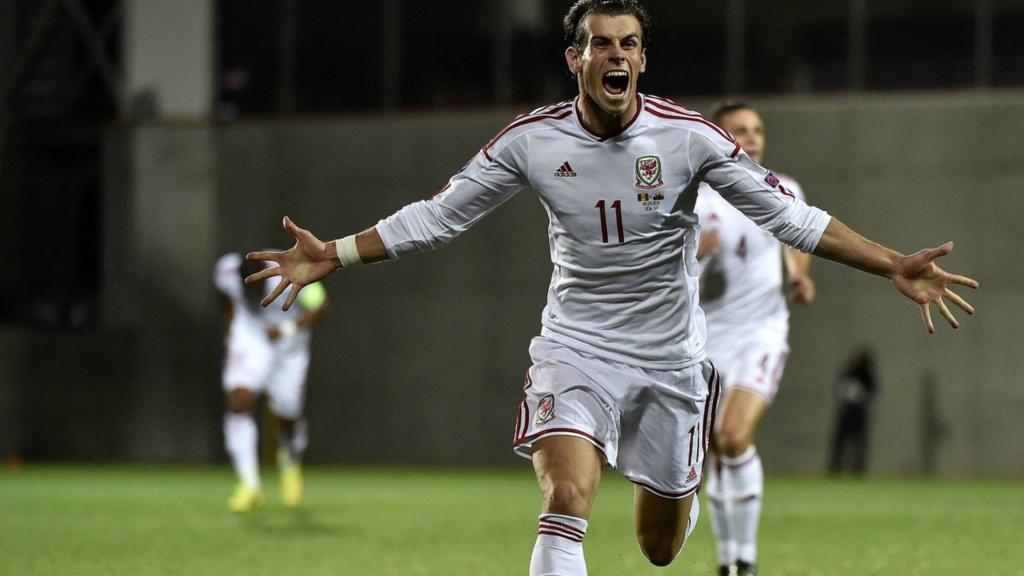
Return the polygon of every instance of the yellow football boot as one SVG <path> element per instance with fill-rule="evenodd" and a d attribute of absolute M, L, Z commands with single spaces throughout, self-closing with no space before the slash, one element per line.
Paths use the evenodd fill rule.
<path fill-rule="evenodd" d="M 259 507 L 262 502 L 262 494 L 260 488 L 251 487 L 244 484 L 239 484 L 227 502 L 228 509 L 234 513 L 245 513 L 253 510 Z"/>
<path fill-rule="evenodd" d="M 296 507 L 300 505 L 303 494 L 303 484 L 301 468 L 295 464 L 281 470 L 281 495 L 282 501 L 286 507 Z"/>

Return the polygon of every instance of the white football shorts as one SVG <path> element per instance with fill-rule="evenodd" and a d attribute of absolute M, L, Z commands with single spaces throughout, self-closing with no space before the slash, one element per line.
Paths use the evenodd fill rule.
<path fill-rule="evenodd" d="M 305 384 L 310 362 L 309 346 L 294 345 L 295 342 L 271 342 L 268 338 L 232 333 L 229 339 L 222 377 L 223 386 L 226 391 L 243 388 L 267 394 L 270 411 L 281 418 L 296 420 L 301 418 L 304 407 Z"/>
<path fill-rule="evenodd" d="M 607 466 L 619 470 L 626 478 L 659 496 L 676 499 L 694 494 L 700 486 L 704 462 L 720 394 L 718 374 L 709 360 L 678 370 L 652 370 L 605 360 L 581 353 L 543 337 L 535 337 L 529 346 L 533 364 L 527 374 L 524 399 L 520 404 L 516 420 L 513 444 L 516 453 L 530 458 L 533 444 L 542 438 L 557 435 L 575 436 L 593 444 L 603 455 Z"/>
<path fill-rule="evenodd" d="M 715 331 L 709 327 L 707 348 L 708 354 L 721 374 L 726 390 L 735 388 L 752 392 L 762 397 L 766 402 L 771 403 L 776 396 L 790 350 L 787 342 L 788 332 L 788 322 L 775 322 L 764 324 L 755 329 Z"/>

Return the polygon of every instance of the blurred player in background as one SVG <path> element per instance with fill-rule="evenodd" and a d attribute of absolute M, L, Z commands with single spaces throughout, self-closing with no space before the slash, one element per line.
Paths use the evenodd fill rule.
<path fill-rule="evenodd" d="M 255 410 L 260 393 L 266 393 L 269 400 L 269 411 L 276 420 L 279 433 L 277 458 L 281 473 L 281 495 L 286 506 L 298 506 L 302 497 L 301 456 L 307 445 L 307 429 L 303 414 L 306 380 L 310 359 L 311 328 L 326 311 L 326 295 L 323 286 L 315 282 L 292 309 L 264 308 L 258 304 L 271 288 L 268 283 L 244 284 L 244 276 L 265 269 L 264 264 L 247 262 L 237 253 L 228 253 L 217 261 L 214 280 L 217 289 L 222 293 L 227 324 L 226 355 L 222 378 L 227 397 L 227 410 L 224 421 L 225 444 L 240 482 L 227 503 L 232 512 L 247 512 L 259 506 L 263 500 L 259 470 Z"/>
<path fill-rule="evenodd" d="M 803 304 L 812 302 L 816 290 L 808 271 L 811 256 L 784 245 L 753 223 L 706 184 L 701 184 L 695 208 L 702 227 L 698 251 L 702 267 L 700 303 L 707 319 L 707 352 L 722 376 L 725 393 L 713 439 L 714 464 L 707 469 L 707 491 L 721 574 L 755 575 L 756 571 L 756 541 L 763 491 L 763 469 L 754 442 L 756 427 L 776 393 L 788 355 L 789 315 L 783 291 L 783 259 L 786 266 L 790 300 Z M 759 113 L 744 102 L 726 102 L 716 105 L 709 115 L 713 122 L 731 134 L 753 161 L 762 164 L 765 145 L 765 128 Z M 790 177 L 775 173 L 779 186 L 800 200 L 805 200 L 801 187 Z"/>
<path fill-rule="evenodd" d="M 974 310 L 947 287 L 951 283 L 977 286 L 973 279 L 944 273 L 932 260 L 951 251 L 951 244 L 906 256 L 866 240 L 835 219 L 788 194 L 723 130 L 671 101 L 637 93 L 637 78 L 645 70 L 650 21 L 646 11 L 633 0 L 578 0 L 564 18 L 566 66 L 577 79 L 578 97 L 521 115 L 489 142 L 430 199 L 410 204 L 363 232 L 325 243 L 286 217 L 283 226 L 297 241 L 287 252 L 255 252 L 246 258 L 280 264 L 246 278 L 249 283 L 279 275 L 280 282 L 263 302 L 266 306 L 291 286 L 282 308 L 289 309 L 305 287 L 344 267 L 395 259 L 447 244 L 492 210 L 525 188 L 536 190 L 547 212 L 552 274 L 540 335 L 530 343 L 532 364 L 515 425 L 514 450 L 531 457 L 543 499 L 529 574 L 579 576 L 587 573 L 582 544 L 604 467 L 614 467 L 634 483 L 635 531 L 642 552 L 658 567 L 672 563 L 697 521 L 695 499 L 718 398 L 718 375 L 704 354 L 704 316 L 697 304 L 697 218 L 693 211 L 699 182 L 706 180 L 739 209 L 787 244 L 891 279 L 900 292 L 917 302 L 929 331 L 933 329 L 928 306 L 935 305 L 953 326 L 957 322 L 940 298 L 946 297 L 966 310 Z"/>

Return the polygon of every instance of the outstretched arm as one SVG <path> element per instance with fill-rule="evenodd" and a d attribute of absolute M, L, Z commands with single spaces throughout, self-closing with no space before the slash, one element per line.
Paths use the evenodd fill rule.
<path fill-rule="evenodd" d="M 274 276 L 280 276 L 279 284 L 261 302 L 263 306 L 267 306 L 283 293 L 288 287 L 292 288 L 283 306 L 285 310 L 289 309 L 303 287 L 324 278 L 340 267 L 385 260 L 389 258 L 383 243 L 375 228 L 368 229 L 354 236 L 324 243 L 308 230 L 301 228 L 285 216 L 283 220 L 284 227 L 297 241 L 292 248 L 283 252 L 254 252 L 246 255 L 246 260 L 272 261 L 279 264 L 248 276 L 244 281 L 249 284 Z"/>
<path fill-rule="evenodd" d="M 280 276 L 280 282 L 262 302 L 265 307 L 292 286 L 282 308 L 289 309 L 304 286 L 324 278 L 340 267 L 400 258 L 406 254 L 434 249 L 451 241 L 487 214 L 528 186 L 529 182 L 522 167 L 528 164 L 528 148 L 518 132 L 511 136 L 507 129 L 489 143 L 440 190 L 429 199 L 407 205 L 362 233 L 325 243 L 308 231 L 297 226 L 288 217 L 284 217 L 284 227 L 297 241 L 287 252 L 257 252 L 246 255 L 249 260 L 275 261 L 278 265 L 245 278 L 248 284 L 273 276 Z"/>
<path fill-rule="evenodd" d="M 960 296 L 950 290 L 949 285 L 953 283 L 978 289 L 979 284 L 976 280 L 960 275 L 947 273 L 935 264 L 934 260 L 951 252 L 954 245 L 951 241 L 938 247 L 919 251 L 910 255 L 904 255 L 866 239 L 833 217 L 827 226 L 814 251 L 816 255 L 872 273 L 889 278 L 899 291 L 919 305 L 924 323 L 930 333 L 934 332 L 929 306 L 933 303 L 953 328 L 958 328 L 959 324 L 942 298 L 948 299 L 969 314 L 973 314 L 974 308 Z"/>

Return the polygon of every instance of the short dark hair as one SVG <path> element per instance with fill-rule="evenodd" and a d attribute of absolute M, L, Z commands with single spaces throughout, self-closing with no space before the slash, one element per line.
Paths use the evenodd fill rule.
<path fill-rule="evenodd" d="M 714 103 L 709 109 L 706 116 L 716 125 L 720 125 L 725 116 L 737 111 L 744 110 L 751 110 L 757 112 L 751 105 L 746 102 L 737 100 L 725 100 Z"/>
<path fill-rule="evenodd" d="M 633 15 L 641 25 L 641 46 L 646 47 L 649 43 L 651 19 L 647 11 L 638 0 L 576 0 L 564 17 L 563 22 L 564 38 L 567 46 L 580 46 L 583 41 L 584 29 L 583 22 L 586 16 L 592 13 L 612 16 L 625 15 Z"/>

